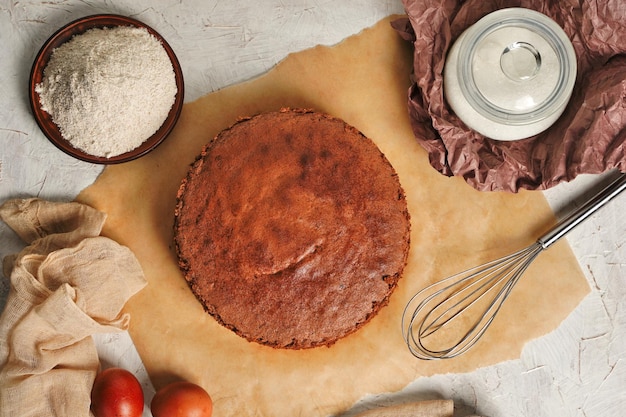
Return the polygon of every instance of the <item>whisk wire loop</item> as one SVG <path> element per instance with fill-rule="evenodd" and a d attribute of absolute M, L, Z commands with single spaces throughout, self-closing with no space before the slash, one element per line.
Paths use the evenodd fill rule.
<path fill-rule="evenodd" d="M 405 308 L 402 320 L 403 335 L 412 354 L 421 359 L 441 359 L 455 357 L 465 352 L 475 344 L 488 328 L 518 280 L 530 263 L 543 249 L 540 244 L 536 243 L 515 253 L 459 273 L 431 285 L 414 295 Z M 427 344 L 427 340 L 446 327 L 457 323 L 465 323 L 462 331 L 453 332 L 460 335 L 448 348 L 437 348 L 437 340 Z M 475 310 L 481 312 L 476 315 L 471 313 Z M 420 300 L 413 310 L 410 309 Z"/>

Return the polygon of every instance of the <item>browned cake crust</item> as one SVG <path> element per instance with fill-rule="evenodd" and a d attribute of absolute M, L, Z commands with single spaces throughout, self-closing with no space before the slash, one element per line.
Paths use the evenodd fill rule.
<path fill-rule="evenodd" d="M 207 311 L 222 324 L 246 339 L 273 347 L 299 349 L 331 344 L 364 325 L 386 304 L 405 266 L 408 252 L 410 222 L 404 193 L 393 168 L 374 143 L 354 128 L 331 116 L 310 111 L 286 109 L 242 120 L 220 134 L 205 147 L 179 188 L 175 217 L 175 244 L 180 266 L 193 292 Z"/>

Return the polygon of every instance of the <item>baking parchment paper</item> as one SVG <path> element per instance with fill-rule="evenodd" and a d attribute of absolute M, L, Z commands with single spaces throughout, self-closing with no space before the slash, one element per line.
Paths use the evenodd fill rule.
<path fill-rule="evenodd" d="M 620 0 L 598 1 L 544 0 L 402 0 L 408 17 L 394 22 L 394 26 L 414 45 L 413 80 L 408 99 L 408 106 L 416 139 L 428 152 L 431 165 L 443 174 L 461 176 L 471 185 L 480 190 L 502 190 L 515 192 L 521 189 L 547 189 L 563 181 L 571 180 L 581 173 L 599 173 L 615 168 L 626 171 L 625 139 L 626 129 L 626 5 Z M 557 122 L 544 132 L 530 138 L 509 142 L 489 139 L 468 128 L 451 110 L 444 98 L 443 70 L 446 54 L 454 41 L 466 29 L 489 12 L 508 7 L 522 7 L 536 10 L 555 20 L 564 30 L 573 44 L 578 60 L 577 80 L 568 106 Z"/>
<path fill-rule="evenodd" d="M 410 297 L 424 285 L 465 268 L 526 245 L 556 221 L 541 192 L 482 193 L 467 185 L 461 178 L 442 176 L 429 165 L 427 153 L 415 140 L 406 109 L 406 97 L 412 65 L 411 46 L 390 26 L 396 15 L 333 47 L 318 47 L 293 54 L 262 77 L 205 96 L 185 106 L 173 134 L 153 152 L 133 162 L 107 167 L 97 181 L 77 198 L 108 214 L 103 233 L 130 247 L 139 258 L 149 285 L 127 303 L 127 311 L 131 313 L 130 334 L 156 388 L 174 379 L 183 378 L 203 385 L 215 401 L 215 416 L 325 416 L 343 412 L 366 394 L 398 391 L 419 376 L 466 371 L 518 357 L 525 342 L 553 330 L 590 290 L 566 241 L 558 243 L 536 260 L 511 296 L 488 333 L 476 349 L 455 360 L 423 362 L 411 356 L 402 339 L 400 321 L 403 308 Z M 411 247 L 405 272 L 387 306 L 363 328 L 332 346 L 299 351 L 279 350 L 250 343 L 215 322 L 197 302 L 180 273 L 171 246 L 176 191 L 189 166 L 206 142 L 241 117 L 285 107 L 312 108 L 341 118 L 374 140 L 396 169 L 405 192 L 412 221 Z"/>

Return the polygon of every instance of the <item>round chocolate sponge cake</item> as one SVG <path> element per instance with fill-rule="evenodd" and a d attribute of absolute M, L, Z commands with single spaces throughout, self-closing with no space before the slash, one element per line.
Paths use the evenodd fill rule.
<path fill-rule="evenodd" d="M 180 267 L 193 292 L 204 307 L 218 322 L 250 341 L 278 348 L 302 349 L 331 344 L 363 326 L 388 302 L 405 266 L 409 247 L 410 222 L 404 193 L 394 169 L 374 143 L 342 120 L 311 111 L 286 109 L 241 120 L 208 143 L 183 180 L 177 198 L 174 238 Z"/>

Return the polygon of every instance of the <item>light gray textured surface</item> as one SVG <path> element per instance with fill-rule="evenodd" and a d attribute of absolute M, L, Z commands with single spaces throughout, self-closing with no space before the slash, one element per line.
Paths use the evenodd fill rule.
<path fill-rule="evenodd" d="M 315 0 L 206 1 L 92 0 L 14 1 L 0 0 L 0 201 L 15 197 L 39 197 L 56 200 L 69 200 L 96 179 L 102 168 L 78 161 L 65 155 L 48 142 L 35 124 L 28 107 L 27 88 L 30 67 L 39 47 L 56 29 L 76 18 L 95 13 L 117 13 L 140 19 L 159 31 L 176 51 L 185 75 L 186 101 L 191 101 L 207 93 L 263 74 L 287 55 L 320 44 L 334 44 L 389 15 L 404 12 L 400 0 L 362 0 L 346 2 Z M 626 209 L 626 195 L 609 204 L 567 237 L 593 290 L 554 332 L 527 345 L 520 359 L 459 375 L 441 375 L 419 379 L 398 393 L 373 393 L 357 404 L 353 414 L 365 408 L 401 400 L 440 397 L 455 399 L 460 415 L 472 412 L 492 417 L 549 416 L 605 417 L 622 415 L 626 400 L 626 223 L 623 214 Z M 146 374 L 127 334 L 98 336 L 99 351 L 104 362 L 134 370 L 151 392 Z M 556 211 L 576 201 L 578 196 L 594 186 L 601 178 L 585 176 L 569 184 L 564 184 L 544 193 Z M 4 224 L 0 222 L 0 257 L 18 251 L 23 244 Z M 0 285 L 0 307 L 4 302 L 7 290 L 6 279 Z"/>

